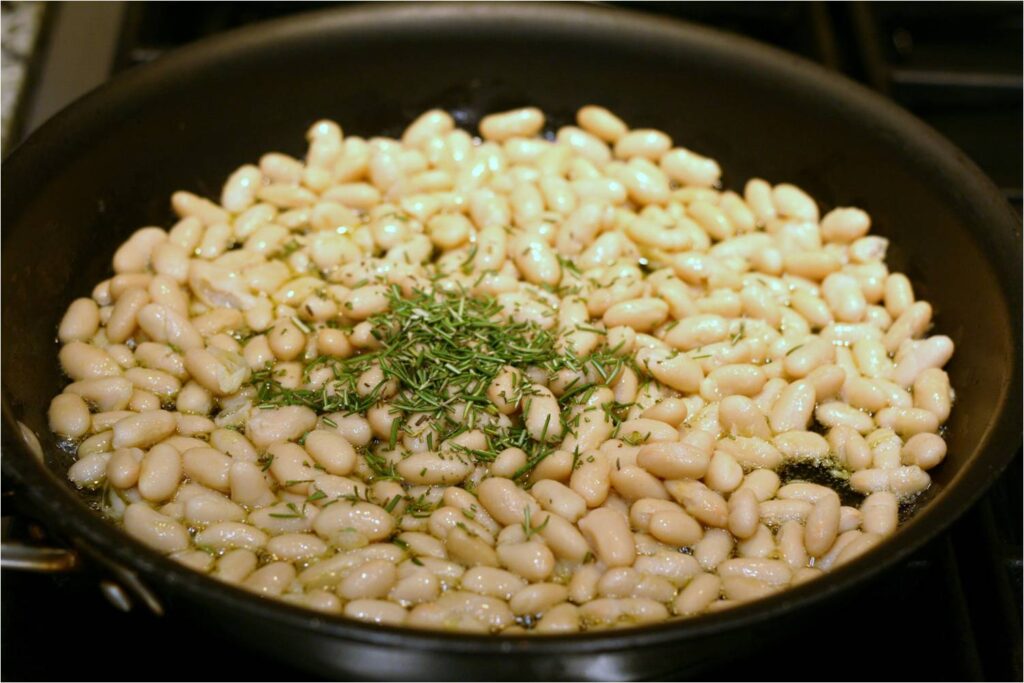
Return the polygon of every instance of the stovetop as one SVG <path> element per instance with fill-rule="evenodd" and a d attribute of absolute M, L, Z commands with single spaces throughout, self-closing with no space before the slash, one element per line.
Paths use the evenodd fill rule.
<path fill-rule="evenodd" d="M 1021 454 L 988 494 L 953 527 L 901 566 L 838 602 L 829 619 L 798 628 L 783 645 L 762 646 L 752 643 L 723 666 L 700 673 L 706 679 L 1021 680 L 1022 533 Z M 872 87 L 916 114 L 958 144 L 996 183 L 1020 214 L 1022 171 L 1021 5 L 1017 3 L 672 3 L 630 2 L 629 9 L 691 20 L 748 36 L 807 57 Z M 154 617 L 141 608 L 121 613 L 101 593 L 94 578 L 87 575 L 43 576 L 2 572 L 2 679 L 163 679 L 276 680 L 307 679 L 310 675 L 270 659 L 257 648 L 222 659 L 206 656 L 225 639 L 206 624 Z M 12 3 L 4 2 L 4 98 L 9 100 L 8 57 L 17 59 L 24 86 L 4 113 L 5 151 L 70 99 L 119 71 L 160 57 L 167 50 L 205 36 L 256 21 L 324 6 L 318 3 L 90 3 L 43 6 L 41 22 L 25 21 L 34 33 L 14 44 L 7 31 Z M 151 669 L 157 643 L 186 655 L 160 658 L 160 670 Z M 789 663 L 800 657 L 799 670 Z"/>

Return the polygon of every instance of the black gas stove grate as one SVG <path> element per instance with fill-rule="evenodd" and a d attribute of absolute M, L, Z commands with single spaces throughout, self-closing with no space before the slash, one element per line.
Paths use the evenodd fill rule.
<path fill-rule="evenodd" d="M 766 649 L 754 644 L 723 667 L 699 674 L 710 679 L 964 679 L 1021 680 L 1022 535 L 1021 452 L 985 498 L 950 530 L 900 567 L 839 603 L 828 621 L 808 624 L 786 643 Z M 1022 169 L 1021 7 L 1019 3 L 856 3 L 788 2 L 764 3 L 673 3 L 637 2 L 611 4 L 716 26 L 800 54 L 875 88 L 922 118 L 957 144 L 1001 187 L 1008 201 L 1021 213 Z M 109 647 L 110 636 L 137 642 L 138 654 L 150 651 L 143 643 L 174 642 L 184 652 L 193 651 L 196 639 L 171 618 L 158 619 L 140 611 L 122 614 L 105 601 L 89 577 L 42 577 L 4 572 L 2 622 L 3 678 L 81 678 L 81 662 L 94 662 L 98 648 Z M 256 21 L 324 6 L 318 3 L 153 3 L 125 4 L 110 52 L 111 73 L 156 59 L 166 51 L 199 38 Z M 256 651 L 244 673 L 232 662 L 219 666 L 208 658 L 199 670 L 185 658 L 166 660 L 159 676 L 170 679 L 243 677 L 258 680 L 306 678 L 306 674 L 263 659 Z M 44 59 L 44 66 L 34 69 L 40 80 L 60 78 L 60 59 Z M 139 669 L 90 670 L 97 677 L 134 678 Z M 39 124 L 28 116 L 13 138 Z M 31 101 L 20 104 L 21 111 L 31 111 Z"/>

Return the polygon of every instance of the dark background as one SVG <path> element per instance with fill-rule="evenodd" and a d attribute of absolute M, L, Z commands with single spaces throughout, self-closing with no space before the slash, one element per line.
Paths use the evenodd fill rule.
<path fill-rule="evenodd" d="M 990 493 L 950 530 L 902 566 L 841 601 L 827 622 L 808 623 L 787 647 L 766 649 L 755 643 L 720 668 L 703 672 L 708 679 L 1021 680 L 1021 456 L 1017 458 Z M 710 25 L 766 42 L 808 58 L 873 88 L 918 115 L 961 147 L 996 183 L 1019 214 L 1022 197 L 1022 5 L 1018 3 L 688 3 L 606 3 Z M 3 570 L 0 677 L 6 680 L 140 679 L 303 680 L 310 676 L 224 642 L 210 625 L 151 615 L 141 607 L 121 612 L 101 593 L 98 577 L 87 572 L 61 576 L 39 576 Z M 267 3 L 77 3 L 45 5 L 39 37 L 26 60 L 27 79 L 16 106 L 4 153 L 68 102 L 121 71 L 157 58 L 174 47 L 248 23 L 325 6 L 309 2 Z M 15 515 L 17 498 L 4 495 L 4 536 L 33 533 L 24 514 Z"/>

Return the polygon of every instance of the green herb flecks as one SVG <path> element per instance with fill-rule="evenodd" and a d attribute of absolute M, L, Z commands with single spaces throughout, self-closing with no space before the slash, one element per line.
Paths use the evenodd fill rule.
<path fill-rule="evenodd" d="M 528 540 L 532 535 L 541 531 L 545 528 L 550 520 L 550 516 L 546 517 L 542 523 L 536 526 L 532 525 L 530 506 L 524 507 L 524 519 L 522 523 L 522 527 L 524 531 L 525 537 Z"/>
<path fill-rule="evenodd" d="M 431 418 L 432 447 L 468 429 L 482 429 L 488 437 L 488 449 L 466 449 L 479 462 L 490 462 L 505 448 L 516 447 L 526 450 L 529 462 L 535 465 L 550 453 L 548 445 L 532 441 L 521 424 L 497 426 L 498 416 L 486 389 L 507 365 L 522 370 L 536 367 L 551 375 L 565 371 L 576 377 L 559 397 L 563 408 L 586 400 L 595 387 L 610 384 L 629 360 L 606 347 L 583 358 L 557 347 L 557 330 L 547 330 L 532 321 L 508 320 L 499 302 L 489 297 L 473 297 L 462 291 L 416 291 L 408 298 L 394 285 L 389 292 L 389 310 L 367 319 L 380 348 L 344 359 L 323 355 L 306 362 L 302 380 L 309 382 L 314 372 L 330 369 L 329 379 L 317 389 L 301 388 L 291 389 L 282 385 L 271 366 L 253 373 L 252 381 L 257 390 L 256 405 L 263 408 L 297 405 L 309 407 L 319 413 L 363 414 L 386 398 L 395 419 L 388 439 L 382 440 L 392 449 L 401 445 L 401 433 L 411 415 L 426 414 Z M 398 478 L 380 456 L 365 455 L 376 478 Z M 380 370 L 370 385 L 367 378 L 374 367 Z M 527 382 L 516 390 L 522 396 L 530 390 Z"/>

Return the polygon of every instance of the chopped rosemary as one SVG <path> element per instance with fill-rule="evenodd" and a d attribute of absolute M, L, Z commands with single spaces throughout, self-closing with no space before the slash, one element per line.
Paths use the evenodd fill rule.
<path fill-rule="evenodd" d="M 636 446 L 641 445 L 647 442 L 651 435 L 651 433 L 641 434 L 635 431 L 631 433 L 620 437 L 623 442 L 631 446 Z"/>
<path fill-rule="evenodd" d="M 730 346 L 734 346 L 745 337 L 745 321 L 741 321 L 740 325 L 738 330 L 730 336 Z"/>
<path fill-rule="evenodd" d="M 394 469 L 394 465 L 390 463 L 381 456 L 368 451 L 363 453 L 363 456 L 373 474 L 373 478 L 377 480 L 396 480 L 401 479 Z"/>
<path fill-rule="evenodd" d="M 344 359 L 323 354 L 305 363 L 302 378 L 308 383 L 314 370 L 329 368 L 331 377 L 318 388 L 287 388 L 280 383 L 272 366 L 253 372 L 251 383 L 256 387 L 256 404 L 260 409 L 299 404 L 321 413 L 363 414 L 382 400 L 386 391 L 399 390 L 387 401 L 395 415 L 387 443 L 392 450 L 399 445 L 403 428 L 412 414 L 427 414 L 432 421 L 427 437 L 431 449 L 469 428 L 484 430 L 489 448 L 466 450 L 480 462 L 490 462 L 504 449 L 517 446 L 527 452 L 530 469 L 550 453 L 549 445 L 533 441 L 520 423 L 496 427 L 494 406 L 486 392 L 492 381 L 508 366 L 519 369 L 538 368 L 551 375 L 568 370 L 575 378 L 559 400 L 563 408 L 585 401 L 597 386 L 609 384 L 631 360 L 617 355 L 618 349 L 603 348 L 583 358 L 557 348 L 557 333 L 532 322 L 507 319 L 499 302 L 492 297 L 474 297 L 463 291 L 415 291 L 405 298 L 397 285 L 389 289 L 389 309 L 367 319 L 381 348 Z M 364 456 L 376 479 L 399 479 L 393 468 L 379 456 L 367 452 Z M 359 386 L 359 379 L 373 367 L 379 367 L 384 378 L 374 386 Z M 529 390 L 529 382 L 516 389 L 520 397 Z M 580 326 L 596 333 L 605 331 Z"/>
<path fill-rule="evenodd" d="M 532 535 L 541 531 L 546 527 L 550 520 L 550 516 L 546 517 L 542 523 L 537 526 L 533 526 L 531 520 L 531 514 L 530 507 L 528 506 L 524 508 L 524 519 L 522 523 L 522 527 L 524 531 L 527 541 Z"/>
<path fill-rule="evenodd" d="M 289 513 L 269 513 L 269 516 L 273 518 L 284 519 L 295 519 L 302 518 L 304 515 L 294 503 L 290 502 L 285 506 L 289 509 Z"/>
<path fill-rule="evenodd" d="M 397 419 L 394 419 L 391 424 L 389 440 L 389 448 L 394 449 L 397 443 L 399 432 L 402 425 L 401 421 Z"/>
<path fill-rule="evenodd" d="M 300 249 L 302 245 L 297 240 L 293 238 L 283 244 L 280 249 L 271 255 L 271 258 L 275 258 L 284 259 Z"/>
<path fill-rule="evenodd" d="M 436 507 L 436 506 L 426 499 L 426 494 L 422 494 L 416 498 L 406 497 L 407 504 L 404 512 L 415 518 L 422 518 L 429 517 Z"/>

